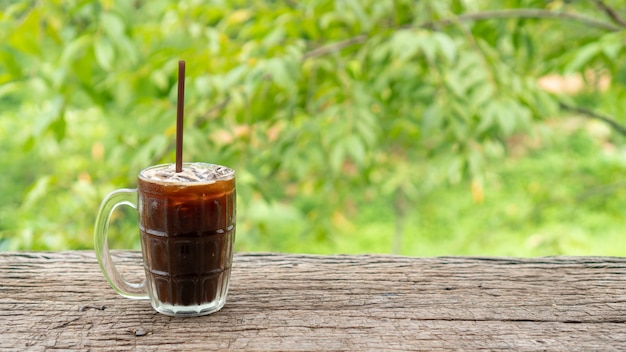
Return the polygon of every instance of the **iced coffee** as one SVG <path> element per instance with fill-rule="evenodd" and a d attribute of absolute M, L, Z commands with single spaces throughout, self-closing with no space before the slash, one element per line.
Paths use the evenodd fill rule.
<path fill-rule="evenodd" d="M 219 310 L 225 302 L 231 268 L 233 246 L 235 235 L 235 178 L 233 169 L 217 165 L 202 163 L 184 163 L 182 172 L 175 172 L 174 165 L 163 165 L 147 168 L 140 173 L 138 179 L 138 208 L 142 249 L 149 295 L 156 310 L 169 315 L 200 315 Z"/>

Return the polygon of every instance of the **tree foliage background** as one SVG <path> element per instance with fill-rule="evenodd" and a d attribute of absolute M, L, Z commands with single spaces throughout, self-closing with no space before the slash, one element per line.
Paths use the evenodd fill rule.
<path fill-rule="evenodd" d="M 323 251 L 393 251 L 407 254 L 484 253 L 523 255 L 566 253 L 571 236 L 583 236 L 582 244 L 610 240 L 596 237 L 610 224 L 623 226 L 625 156 L 621 121 L 626 120 L 626 2 L 615 0 L 564 1 L 528 0 L 346 0 L 80 1 L 0 1 L 0 205 L 0 249 L 41 249 L 92 248 L 91 231 L 99 201 L 111 190 L 134 185 L 137 172 L 145 166 L 174 161 L 176 66 L 179 59 L 187 60 L 184 160 L 209 161 L 236 168 L 239 195 L 237 242 L 238 250 Z M 118 213 L 112 247 L 139 248 L 132 212 Z M 509 167 L 519 146 L 540 161 L 541 169 Z M 552 77 L 577 77 L 579 87 L 564 79 L 560 90 L 545 89 L 540 80 Z M 438 239 L 457 246 L 426 247 Z M 592 220 L 568 228 L 581 214 Z M 584 133 L 567 129 L 574 120 Z M 492 242 L 509 243 L 509 247 L 488 247 Z M 566 198 L 566 213 L 553 213 L 562 207 Z"/>

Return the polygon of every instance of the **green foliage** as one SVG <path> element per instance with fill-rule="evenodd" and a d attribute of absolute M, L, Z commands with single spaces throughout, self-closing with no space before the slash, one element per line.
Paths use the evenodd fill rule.
<path fill-rule="evenodd" d="M 424 203 L 437 204 L 436 192 L 441 186 L 464 187 L 469 181 L 473 205 L 480 205 L 490 185 L 488 176 L 510 151 L 509 140 L 523 134 L 535 135 L 548 117 L 562 116 L 564 107 L 580 103 L 623 121 L 626 68 L 623 25 L 619 17 L 626 9 L 619 1 L 576 2 L 524 0 L 492 1 L 326 0 L 304 1 L 165 1 L 78 0 L 70 1 L 9 1 L 0 9 L 0 111 L 0 166 L 6 173 L 0 181 L 0 249 L 90 248 L 92 225 L 99 202 L 110 190 L 134 185 L 137 172 L 148 165 L 173 161 L 177 60 L 187 60 L 184 159 L 226 164 L 238 170 L 238 249 L 308 250 L 299 244 L 313 243 L 329 250 L 346 251 L 332 246 L 342 230 L 354 228 L 361 214 L 379 208 L 392 211 L 386 237 L 400 236 L 403 222 L 415 212 L 427 217 Z M 540 76 L 577 74 L 586 79 L 580 100 L 539 88 Z M 125 215 L 116 224 L 120 234 L 111 241 L 112 247 L 138 247 L 132 216 Z M 612 79 L 608 90 L 601 90 L 594 80 L 604 77 Z"/>

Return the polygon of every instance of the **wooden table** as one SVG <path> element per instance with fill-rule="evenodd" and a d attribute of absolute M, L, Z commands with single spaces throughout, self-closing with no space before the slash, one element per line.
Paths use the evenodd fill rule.
<path fill-rule="evenodd" d="M 154 312 L 148 301 L 129 300 L 119 296 L 108 286 L 100 272 L 93 251 L 52 253 L 0 253 L 0 350 L 13 351 L 82 350 L 146 351 L 163 350 L 284 350 L 288 351 L 333 350 L 477 350 L 626 351 L 626 259 L 603 257 L 570 257 L 530 259 L 453 257 L 417 258 L 378 255 L 348 256 L 327 256 L 276 254 L 236 254 L 227 304 L 221 311 L 209 316 L 194 318 L 172 318 Z M 139 252 L 116 252 L 115 257 L 123 272 L 136 278 L 141 276 Z"/>

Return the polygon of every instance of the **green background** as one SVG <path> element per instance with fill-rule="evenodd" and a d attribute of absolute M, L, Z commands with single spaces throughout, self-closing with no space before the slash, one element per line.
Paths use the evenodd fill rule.
<path fill-rule="evenodd" d="M 101 199 L 113 189 L 136 186 L 136 174 L 146 166 L 174 161 L 177 61 L 187 61 L 184 160 L 225 164 L 237 170 L 238 212 L 236 250 L 324 253 L 395 253 L 418 256 L 447 255 L 626 255 L 623 214 L 626 207 L 626 149 L 624 145 L 626 100 L 626 3 L 622 1 L 494 1 L 322 0 L 296 1 L 140 1 L 0 1 L 0 250 L 55 250 L 92 248 L 93 223 Z M 112 248 L 139 248 L 136 214 L 126 209 L 115 214 L 110 242 Z"/>

